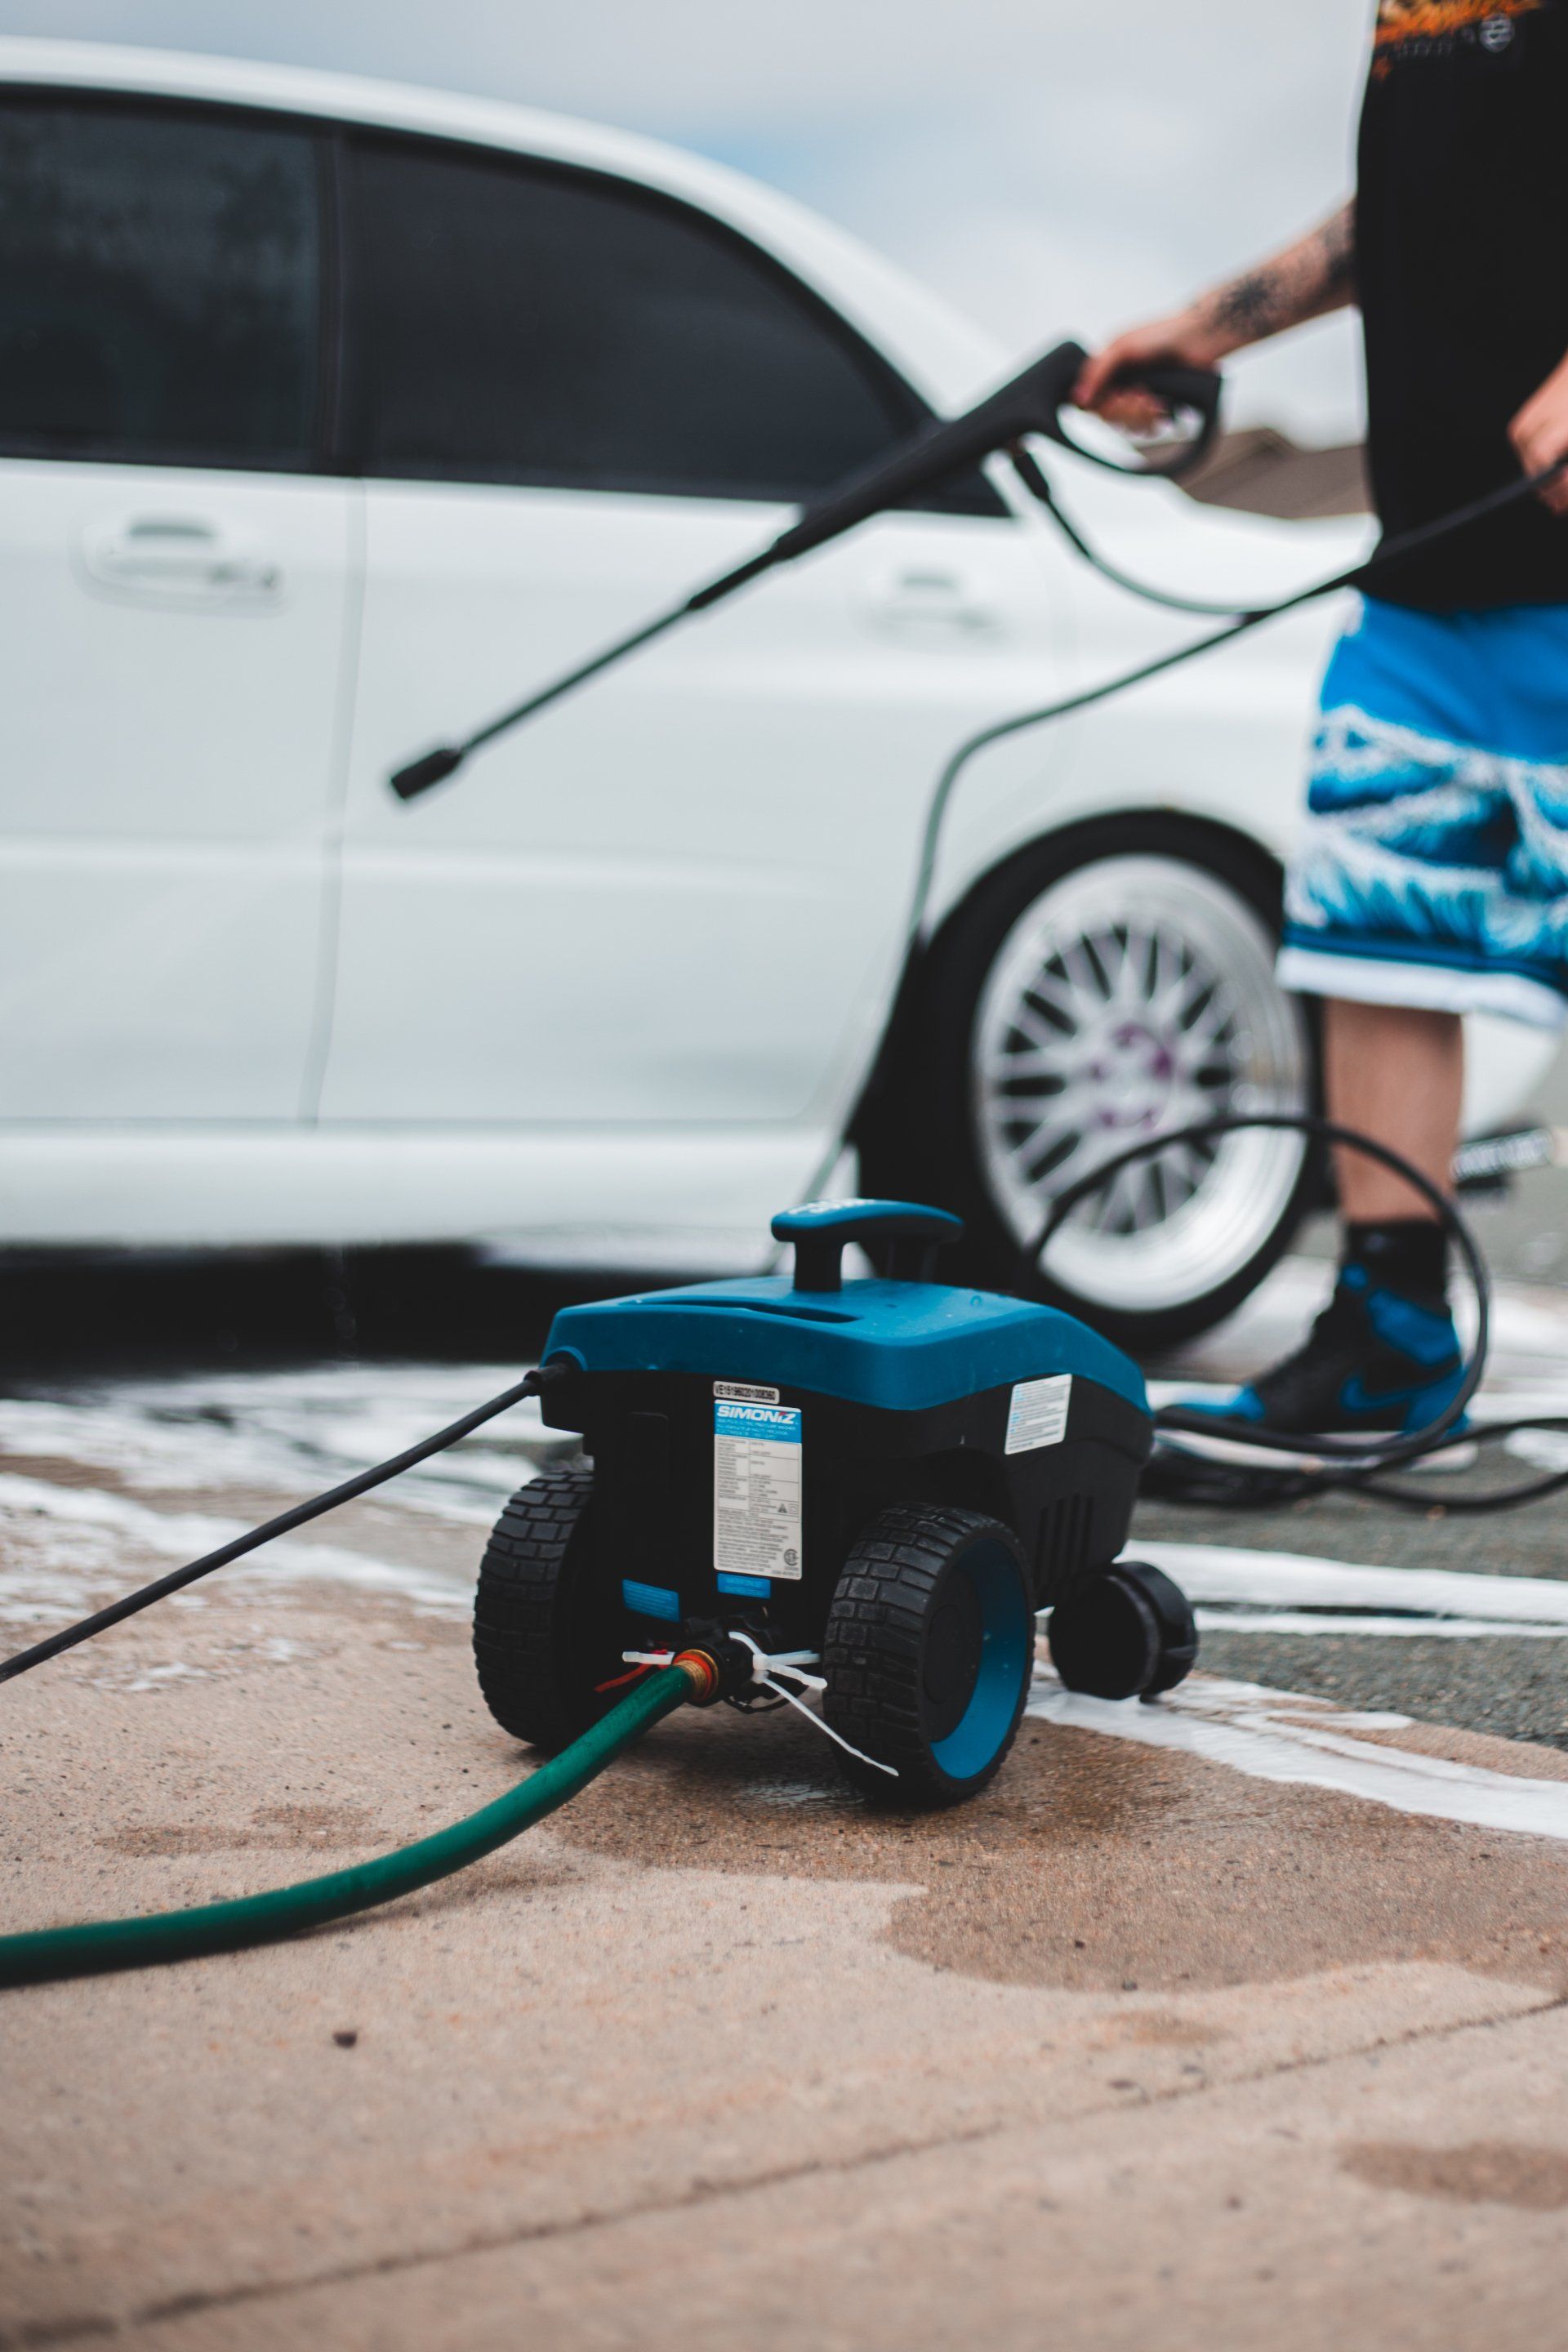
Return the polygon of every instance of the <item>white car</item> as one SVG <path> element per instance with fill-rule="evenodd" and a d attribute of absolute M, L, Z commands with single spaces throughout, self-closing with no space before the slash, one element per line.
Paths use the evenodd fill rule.
<path fill-rule="evenodd" d="M 0 559 L 5 621 L 0 813 L 0 1242 L 38 1247 L 467 1242 L 626 1259 L 764 1229 L 856 1138 L 867 1187 L 942 1200 L 966 1214 L 973 1274 L 1026 1282 L 1023 1247 L 1051 1190 L 1121 1142 L 1225 1104 L 1301 1103 L 1312 1091 L 1310 1024 L 1273 982 L 1270 945 L 1326 608 L 1067 725 L 1017 736 L 973 763 L 944 829 L 922 955 L 884 1052 L 924 822 L 943 761 L 972 730 L 1177 640 L 1189 625 L 1119 596 L 1070 553 L 998 463 L 770 578 L 504 740 L 416 804 L 392 796 L 387 772 L 478 722 L 773 537 L 797 504 L 1008 371 L 986 338 L 831 227 L 731 172 L 619 133 L 466 98 L 229 62 L 10 38 L 0 42 Z M 1287 1237 L 1304 1182 L 1297 1143 L 1266 1135 L 1140 1171 L 1061 1234 L 1047 1263 L 1053 1291 L 1123 1336 L 1153 1340 L 1201 1327 L 1245 1294 Z M 1225 516 L 1049 456 L 1057 484 L 1126 566 L 1249 602 L 1342 563 L 1362 530 Z M 1521 1102 L 1550 1050 L 1529 1032 L 1495 1029 L 1476 1055 L 1472 1124 L 1493 1126 Z"/>

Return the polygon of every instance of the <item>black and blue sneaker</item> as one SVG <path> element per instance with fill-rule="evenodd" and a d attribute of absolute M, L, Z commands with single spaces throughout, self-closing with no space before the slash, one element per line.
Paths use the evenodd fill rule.
<path fill-rule="evenodd" d="M 1299 1351 L 1227 1399 L 1181 1400 L 1186 1410 L 1254 1424 L 1273 1433 L 1300 1437 L 1411 1434 L 1436 1421 L 1456 1397 L 1463 1381 L 1465 1362 L 1451 1313 L 1441 1292 L 1413 1298 L 1389 1287 L 1364 1264 L 1352 1260 L 1342 1267 L 1334 1293 Z"/>

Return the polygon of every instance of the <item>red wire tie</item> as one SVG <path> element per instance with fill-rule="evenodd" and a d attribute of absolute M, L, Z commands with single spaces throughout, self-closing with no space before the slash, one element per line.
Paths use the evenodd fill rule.
<path fill-rule="evenodd" d="M 649 1665 L 637 1665 L 626 1673 L 595 1685 L 595 1695 L 601 1695 L 635 1682 L 655 1670 Z"/>

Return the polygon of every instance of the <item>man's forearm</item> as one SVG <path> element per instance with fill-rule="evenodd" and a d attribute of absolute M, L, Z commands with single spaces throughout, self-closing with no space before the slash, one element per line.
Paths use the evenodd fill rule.
<path fill-rule="evenodd" d="M 1319 228 L 1254 269 L 1214 290 L 1193 306 L 1194 314 L 1214 342 L 1215 359 L 1346 305 L 1355 299 L 1354 240 L 1355 208 L 1352 198 Z"/>
<path fill-rule="evenodd" d="M 1317 229 L 1262 265 L 1167 317 L 1123 331 L 1087 362 L 1072 394 L 1079 404 L 1126 427 L 1143 428 L 1159 420 L 1160 404 L 1138 385 L 1152 366 L 1174 363 L 1210 369 L 1234 352 L 1355 300 L 1354 201 L 1348 202 Z"/>

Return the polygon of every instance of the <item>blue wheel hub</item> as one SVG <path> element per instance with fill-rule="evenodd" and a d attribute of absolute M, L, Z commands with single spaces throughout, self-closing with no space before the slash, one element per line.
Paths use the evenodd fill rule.
<path fill-rule="evenodd" d="M 962 1782 L 984 1773 L 1008 1741 L 1033 1663 L 1034 1622 L 1032 1609 L 1015 1557 L 998 1542 L 981 1539 L 956 1559 L 943 1579 L 927 1627 L 921 1668 L 922 1727 L 935 1762 L 952 1781 Z"/>

